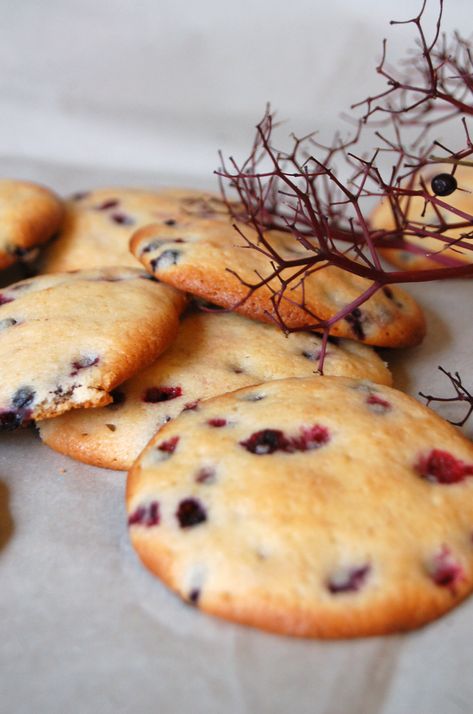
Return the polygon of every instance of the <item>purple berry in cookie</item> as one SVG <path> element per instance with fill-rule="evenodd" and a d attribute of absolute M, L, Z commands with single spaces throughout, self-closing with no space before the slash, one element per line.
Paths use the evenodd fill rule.
<path fill-rule="evenodd" d="M 19 410 L 23 410 L 30 406 L 34 400 L 35 396 L 35 391 L 29 387 L 24 387 L 17 390 L 12 399 L 12 406 Z"/>
<path fill-rule="evenodd" d="M 17 324 L 18 324 L 16 320 L 12 318 L 5 318 L 7 319 L 0 320 L 0 332 L 7 329 L 8 328 Z"/>
<path fill-rule="evenodd" d="M 195 588 L 195 589 L 191 590 L 188 597 L 189 601 L 189 603 L 195 606 L 197 605 L 201 594 L 199 589 Z"/>
<path fill-rule="evenodd" d="M 14 301 L 14 298 L 7 296 L 3 294 L 0 294 L 0 306 Z"/>
<path fill-rule="evenodd" d="M 164 240 L 160 238 L 156 238 L 149 243 L 145 245 L 141 251 L 141 255 L 143 255 L 147 253 L 152 252 L 157 249 L 165 242 Z"/>
<path fill-rule="evenodd" d="M 194 400 L 196 401 L 189 402 L 184 405 L 183 411 L 196 410 L 198 409 L 199 401 L 200 400 Z"/>
<path fill-rule="evenodd" d="M 181 253 L 177 250 L 173 250 L 169 249 L 164 251 L 160 256 L 154 259 L 149 263 L 153 271 L 159 269 L 166 269 L 172 266 L 177 264 Z"/>
<path fill-rule="evenodd" d="M 291 439 L 291 445 L 294 450 L 306 451 L 316 449 L 327 443 L 331 439 L 327 428 L 318 424 L 316 424 L 310 427 L 301 427 L 301 436 Z"/>
<path fill-rule="evenodd" d="M 120 225 L 129 226 L 127 225 L 132 225 L 135 223 L 134 219 L 127 215 L 123 213 L 120 213 L 116 212 L 118 213 L 113 213 L 111 216 L 111 220 L 116 223 Z"/>
<path fill-rule="evenodd" d="M 30 407 L 34 400 L 36 395 L 35 391 L 29 387 L 22 387 L 16 391 L 12 398 L 11 404 L 13 408 L 8 410 L 0 411 L 0 430 L 13 430 L 30 422 L 32 412 Z"/>
<path fill-rule="evenodd" d="M 166 243 L 185 243 L 184 239 L 180 238 L 174 238 L 162 236 L 164 237 L 156 238 L 146 245 L 141 251 L 141 255 L 151 252 L 158 249 Z"/>
<path fill-rule="evenodd" d="M 205 510 L 201 503 L 196 498 L 189 498 L 181 501 L 176 512 L 176 517 L 181 528 L 189 528 L 201 524 L 207 520 L 207 515 Z"/>
<path fill-rule="evenodd" d="M 348 324 L 349 324 L 353 332 L 358 339 L 362 341 L 364 340 L 366 336 L 363 328 L 362 321 L 362 312 L 360 308 L 356 308 L 344 318 Z"/>
<path fill-rule="evenodd" d="M 356 592 L 364 585 L 367 577 L 371 569 L 370 565 L 368 564 L 361 566 L 341 571 L 335 574 L 328 580 L 327 585 L 328 590 L 333 594 Z"/>
<path fill-rule="evenodd" d="M 385 413 L 391 409 L 391 404 L 387 401 L 378 395 L 374 394 L 370 394 L 367 399 L 366 402 L 370 409 L 372 411 L 376 413 L 381 414 Z"/>
<path fill-rule="evenodd" d="M 214 427 L 218 428 L 226 426 L 227 422 L 227 420 L 223 418 L 213 418 L 208 420 L 208 425 Z"/>
<path fill-rule="evenodd" d="M 214 468 L 210 467 L 202 467 L 197 473 L 195 477 L 195 482 L 202 484 L 213 484 L 216 480 L 216 472 Z"/>
<path fill-rule="evenodd" d="M 281 430 L 265 429 L 254 433 L 244 441 L 239 443 L 251 453 L 259 455 L 271 454 L 278 450 L 287 451 L 290 445 L 290 443 Z"/>
<path fill-rule="evenodd" d="M 172 400 L 182 395 L 182 388 L 179 386 L 160 386 L 158 387 L 151 387 L 146 390 L 143 396 L 143 401 L 147 403 L 158 403 Z"/>
<path fill-rule="evenodd" d="M 316 350 L 318 351 L 303 351 L 302 354 L 304 357 L 311 361 L 318 362 L 321 356 L 321 354 L 320 350 Z"/>
<path fill-rule="evenodd" d="M 89 196 L 89 192 L 82 191 L 84 192 L 77 192 L 71 195 L 71 197 L 70 197 L 72 201 L 81 201 L 85 199 Z"/>
<path fill-rule="evenodd" d="M 431 563 L 429 569 L 430 576 L 435 584 L 441 587 L 447 587 L 452 588 L 464 578 L 464 572 L 462 567 L 454 558 L 450 550 L 447 546 L 443 546 L 439 553 L 436 554 Z"/>
<path fill-rule="evenodd" d="M 89 368 L 98 364 L 101 359 L 97 356 L 85 356 L 77 360 L 72 363 L 72 371 L 70 372 L 70 376 L 77 376 L 78 372 L 84 369 Z"/>
<path fill-rule="evenodd" d="M 151 527 L 159 525 L 160 521 L 160 516 L 159 503 L 156 501 L 152 501 L 146 506 L 140 506 L 128 517 L 128 525 L 141 525 L 147 527 Z"/>
<path fill-rule="evenodd" d="M 428 455 L 420 458 L 415 467 L 421 477 L 433 483 L 444 484 L 453 484 L 461 482 L 468 476 L 473 475 L 473 464 L 468 464 L 458 459 L 448 452 L 434 448 Z"/>
<path fill-rule="evenodd" d="M 270 454 L 276 451 L 283 451 L 289 453 L 293 453 L 297 451 L 305 451 L 317 449 L 326 444 L 331 439 L 327 428 L 318 424 L 308 427 L 301 427 L 299 436 L 288 438 L 279 430 L 268 429 L 253 433 L 248 439 L 239 443 L 252 453 L 259 455 Z"/>
<path fill-rule="evenodd" d="M 114 208 L 116 208 L 119 204 L 120 203 L 118 199 L 108 199 L 103 202 L 103 203 L 98 206 L 97 205 L 97 210 L 108 210 Z"/>
<path fill-rule="evenodd" d="M 174 452 L 179 441 L 179 436 L 175 436 L 166 441 L 162 442 L 158 445 L 157 449 L 162 452 L 170 454 L 174 453 Z"/>

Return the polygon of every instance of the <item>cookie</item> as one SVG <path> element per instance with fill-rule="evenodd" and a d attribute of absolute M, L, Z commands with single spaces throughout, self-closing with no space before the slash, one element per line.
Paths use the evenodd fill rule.
<path fill-rule="evenodd" d="M 243 247 L 244 240 L 228 222 L 201 219 L 171 226 L 160 224 L 147 226 L 135 233 L 130 244 L 131 250 L 150 273 L 167 283 L 213 303 L 265 322 L 274 322 L 276 312 L 272 299 L 274 292 L 280 289 L 279 280 L 273 279 L 248 296 L 248 288 L 244 283 L 253 284 L 272 274 L 272 264 L 267 256 L 256 250 Z M 418 344 L 426 333 L 423 313 L 412 297 L 397 287 L 387 287 L 378 292 L 367 302 L 333 325 L 331 335 L 351 338 L 373 345 L 393 347 Z M 334 316 L 370 286 L 371 282 L 330 265 L 315 272 L 305 279 L 303 288 L 299 285 L 287 291 L 278 308 L 284 324 L 290 328 L 303 328 Z M 292 237 L 276 231 L 267 234 L 267 239 L 280 254 L 289 259 L 307 256 L 307 251 Z M 242 232 L 256 244 L 256 234 L 250 227 L 242 226 Z M 289 278 L 289 268 L 283 276 Z M 307 310 L 300 308 L 303 301 Z"/>
<path fill-rule="evenodd" d="M 471 237 L 462 238 L 465 243 L 472 245 L 472 251 L 459 246 L 451 247 L 435 238 L 413 236 L 405 233 L 404 238 L 412 247 L 412 252 L 399 249 L 380 249 L 380 253 L 392 264 L 404 270 L 422 270 L 445 267 L 458 267 L 473 262 L 473 235 L 471 225 L 466 228 L 452 228 L 444 231 L 444 235 L 454 240 L 460 240 L 464 234 Z M 435 232 L 438 228 L 441 219 L 448 225 L 466 220 L 441 207 L 434 208 L 430 203 L 426 205 L 422 197 L 412 197 L 401 202 L 401 207 L 409 221 L 413 226 Z M 469 216 L 473 215 L 473 168 L 459 166 L 455 172 L 458 188 L 448 196 L 438 196 L 438 199 L 459 210 L 464 212 Z M 370 223 L 374 229 L 394 231 L 396 227 L 395 216 L 389 202 L 383 199 L 371 214 Z M 442 173 L 451 173 L 451 167 L 446 166 L 442 168 L 431 168 L 425 179 L 428 188 L 432 178 Z"/>
<path fill-rule="evenodd" d="M 104 188 L 76 194 L 66 204 L 66 214 L 62 230 L 56 241 L 49 248 L 41 266 L 41 272 L 49 273 L 123 265 L 141 267 L 129 251 L 129 241 L 132 234 L 139 227 L 158 220 L 168 227 L 176 221 L 183 222 L 188 217 L 210 216 L 217 217 L 223 212 L 227 215 L 220 198 L 209 193 L 184 189 L 165 189 L 154 191 L 129 188 Z"/>
<path fill-rule="evenodd" d="M 127 508 L 131 541 L 143 563 L 184 599 L 208 613 L 267 630 L 295 636 L 333 638 L 377 635 L 418 627 L 446 613 L 470 593 L 473 587 L 473 444 L 456 429 L 409 396 L 388 387 L 340 377 L 276 380 L 202 402 L 195 411 L 186 411 L 161 429 L 128 473 Z"/>
<path fill-rule="evenodd" d="M 2 179 L 0 183 L 0 269 L 6 268 L 18 261 L 30 256 L 34 249 L 48 240 L 59 230 L 63 216 L 63 208 L 61 200 L 50 190 L 40 185 L 31 182 Z"/>
<path fill-rule="evenodd" d="M 112 402 L 111 390 L 135 373 L 150 364 L 166 348 L 177 332 L 179 313 L 184 304 L 184 297 L 173 289 L 149 279 L 148 274 L 133 268 L 111 269 L 42 276 L 14 284 L 0 291 L 0 362 L 2 366 L 2 378 L 0 384 L 0 430 L 13 429 L 34 420 L 49 418 L 74 408 L 102 406 Z"/>
<path fill-rule="evenodd" d="M 313 333 L 292 333 L 287 337 L 276 327 L 251 321 L 234 313 L 198 313 L 190 313 L 183 321 L 178 337 L 166 352 L 150 367 L 131 378 L 115 394 L 115 403 L 102 409 L 76 410 L 40 424 L 41 439 L 50 447 L 76 459 L 98 466 L 127 470 L 160 426 L 176 416 L 184 409 L 195 408 L 199 401 L 249 385 L 269 380 L 297 376 L 312 376 L 317 369 L 322 339 Z M 391 384 L 391 373 L 372 349 L 350 340 L 337 340 L 328 345 L 324 367 L 325 374 L 367 378 L 383 384 Z"/>

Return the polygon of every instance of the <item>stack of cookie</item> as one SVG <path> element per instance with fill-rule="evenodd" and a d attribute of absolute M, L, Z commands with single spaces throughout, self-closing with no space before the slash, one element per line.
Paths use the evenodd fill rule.
<path fill-rule="evenodd" d="M 307 277 L 303 290 L 278 304 L 278 316 L 297 331 L 286 337 L 274 324 L 273 282 L 266 281 L 245 301 L 246 285 L 272 273 L 267 256 L 245 247 L 217 196 L 184 190 L 154 192 L 126 189 L 107 189 L 78 194 L 65 203 L 41 187 L 0 181 L 0 265 L 6 266 L 58 233 L 41 256 L 40 275 L 0 290 L 0 354 L 4 375 L 0 385 L 0 430 L 37 422 L 44 442 L 58 451 L 90 464 L 128 471 L 127 502 L 131 540 L 144 564 L 188 602 L 216 615 L 283 634 L 319 637 L 347 637 L 384 633 L 419 626 L 449 610 L 473 589 L 473 446 L 457 430 L 411 398 L 391 388 L 391 373 L 371 346 L 402 347 L 419 343 L 425 332 L 424 316 L 415 301 L 398 287 L 379 292 L 351 316 L 334 324 L 321 378 L 317 372 L 322 337 L 304 330 L 312 313 L 329 319 L 366 289 L 366 280 L 328 267 Z M 306 249 L 284 235 L 273 231 L 266 238 L 281 254 L 293 255 Z M 201 310 L 196 299 L 225 309 Z"/>

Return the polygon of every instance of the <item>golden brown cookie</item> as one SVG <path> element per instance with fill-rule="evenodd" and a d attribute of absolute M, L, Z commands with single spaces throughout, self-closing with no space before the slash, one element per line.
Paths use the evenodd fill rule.
<path fill-rule="evenodd" d="M 454 228 L 444 231 L 444 235 L 454 240 L 462 238 L 463 242 L 471 244 L 472 250 L 468 250 L 459 246 L 451 247 L 435 238 L 413 236 L 405 233 L 404 238 L 412 247 L 412 251 L 397 249 L 380 249 L 380 253 L 394 265 L 404 270 L 423 270 L 442 267 L 453 267 L 473 263 L 473 229 L 471 225 L 467 228 Z M 402 211 L 413 226 L 435 232 L 442 218 L 448 225 L 466 220 L 441 207 L 434 208 L 430 203 L 426 204 L 422 197 L 412 197 L 400 202 Z M 459 187 L 449 195 L 437 197 L 442 201 L 455 208 L 465 212 L 469 216 L 473 215 L 473 168 L 459 166 L 454 174 Z M 386 200 L 382 200 L 371 214 L 370 223 L 373 228 L 391 231 L 396 229 L 396 220 L 390 203 Z M 428 188 L 432 178 L 444 172 L 451 173 L 451 167 L 447 166 L 431 167 L 425 179 Z"/>
<path fill-rule="evenodd" d="M 74 410 L 40 425 L 41 438 L 50 447 L 76 459 L 98 466 L 128 470 L 151 438 L 162 425 L 185 409 L 194 409 L 201 400 L 259 382 L 295 376 L 313 376 L 318 367 L 322 339 L 314 333 L 292 333 L 287 337 L 276 327 L 251 321 L 234 313 L 198 313 L 190 313 L 183 321 L 177 338 L 163 355 L 151 366 L 133 377 L 114 392 L 114 404 L 100 409 Z M 383 384 L 391 384 L 391 373 L 373 350 L 352 340 L 335 340 L 328 345 L 324 366 L 325 374 L 367 378 Z"/>
<path fill-rule="evenodd" d="M 211 614 L 278 633 L 297 636 L 331 638 L 377 635 L 418 627 L 448 612 L 473 590 L 473 444 L 456 429 L 409 396 L 388 387 L 340 377 L 276 380 L 202 402 L 196 410 L 184 412 L 160 430 L 128 473 L 127 506 L 131 540 L 143 563 L 186 601 Z"/>
<path fill-rule="evenodd" d="M 66 204 L 66 213 L 63 227 L 56 241 L 49 247 L 42 264 L 42 272 L 47 273 L 125 265 L 140 266 L 129 251 L 129 238 L 141 226 L 157 221 L 168 227 L 173 225 L 175 221 L 183 222 L 188 218 L 202 215 L 216 217 L 226 212 L 220 199 L 212 194 L 188 189 L 164 189 L 155 191 L 129 188 L 103 188 L 76 194 Z"/>
<path fill-rule="evenodd" d="M 273 322 L 275 311 L 271 298 L 280 285 L 277 279 L 261 287 L 246 299 L 249 290 L 242 282 L 253 284 L 272 273 L 272 267 L 267 255 L 243 246 L 244 241 L 231 224 L 207 218 L 169 226 L 161 224 L 151 225 L 137 231 L 130 242 L 131 250 L 148 271 L 166 283 L 216 304 L 265 322 Z M 425 332 L 425 323 L 423 313 L 412 297 L 396 286 L 378 291 L 370 300 L 333 325 L 331 334 L 359 340 L 372 345 L 398 347 L 416 344 L 422 340 Z M 370 286 L 371 282 L 330 265 L 313 273 L 304 281 L 304 298 L 301 286 L 287 291 L 279 306 L 279 312 L 286 326 L 299 329 L 334 316 Z M 293 259 L 308 253 L 294 238 L 278 232 L 272 232 L 266 237 L 282 256 Z M 256 236 L 250 227 L 243 226 L 241 231 L 256 244 Z M 299 306 L 303 300 L 311 315 Z M 285 271 L 284 278 L 288 277 L 290 271 Z M 227 269 L 235 271 L 238 277 Z"/>
<path fill-rule="evenodd" d="M 24 181 L 1 179 L 0 184 L 0 269 L 7 267 L 31 254 L 33 249 L 44 243 L 58 231 L 63 217 L 63 208 L 61 200 L 50 190 L 38 184 Z"/>
<path fill-rule="evenodd" d="M 34 420 L 49 418 L 74 408 L 104 406 L 112 401 L 111 391 L 129 377 L 152 362 L 169 344 L 178 331 L 178 316 L 186 301 L 178 291 L 150 280 L 148 274 L 134 268 L 111 268 L 100 270 L 42 276 L 14 284 L 0 291 L 0 362 L 2 366 L 2 378 L 0 382 L 0 430 L 12 429 Z"/>

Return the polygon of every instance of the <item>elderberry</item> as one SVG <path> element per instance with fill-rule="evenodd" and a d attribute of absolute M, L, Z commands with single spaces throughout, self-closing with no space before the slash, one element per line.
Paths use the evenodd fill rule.
<path fill-rule="evenodd" d="M 447 196 L 451 194 L 456 190 L 458 186 L 457 182 L 455 178 L 452 174 L 442 173 L 435 176 L 431 181 L 431 187 L 434 194 L 438 196 Z"/>

